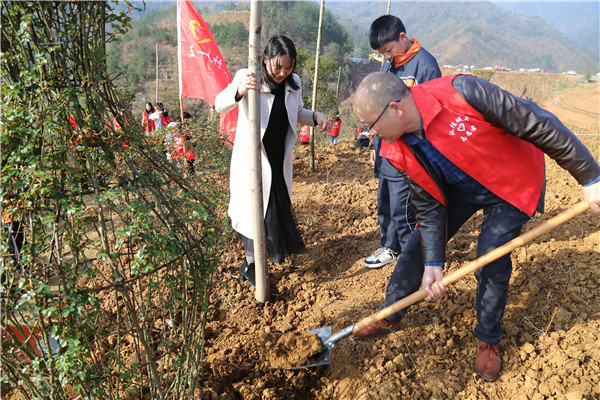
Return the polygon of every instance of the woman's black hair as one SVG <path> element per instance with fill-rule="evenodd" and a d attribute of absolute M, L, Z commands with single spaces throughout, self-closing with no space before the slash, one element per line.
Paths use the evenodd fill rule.
<path fill-rule="evenodd" d="M 151 111 L 148 111 L 145 106 L 144 108 L 144 111 L 148 114 L 154 113 L 155 109 L 151 102 L 147 102 L 146 105 L 150 105 Z"/>
<path fill-rule="evenodd" d="M 266 67 L 265 61 L 280 57 L 287 56 L 290 60 L 292 64 L 292 73 L 286 77 L 282 84 L 288 83 L 287 84 L 294 89 L 299 89 L 299 85 L 295 81 L 293 76 L 296 66 L 297 52 L 294 44 L 288 37 L 281 35 L 275 35 L 269 39 L 263 52 L 261 63 L 261 67 L 263 79 L 266 81 L 270 89 L 273 89 L 279 85 L 272 80 Z"/>

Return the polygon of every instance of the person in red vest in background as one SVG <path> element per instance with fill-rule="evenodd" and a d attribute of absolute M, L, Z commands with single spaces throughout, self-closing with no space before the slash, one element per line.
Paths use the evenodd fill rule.
<path fill-rule="evenodd" d="M 180 125 L 181 121 L 180 116 L 175 119 L 178 124 L 178 129 L 173 134 L 173 145 L 172 158 L 180 169 L 184 167 L 184 161 L 187 165 L 187 169 L 188 177 L 193 176 L 195 172 L 194 161 L 195 163 L 196 155 L 194 149 L 194 145 L 190 143 L 192 139 L 189 135 L 182 131 L 183 127 Z M 189 121 L 193 118 L 188 112 L 184 112 L 184 120 Z"/>
<path fill-rule="evenodd" d="M 336 145 L 339 134 L 342 121 L 338 114 L 336 115 L 332 122 L 332 128 L 330 132 L 330 144 Z"/>
<path fill-rule="evenodd" d="M 69 145 L 72 147 L 71 151 L 77 151 L 77 146 L 84 144 L 83 139 L 83 133 L 78 125 L 76 120 L 75 115 L 71 114 L 69 118 L 69 124 L 72 130 L 76 134 L 72 136 L 68 141 Z M 89 146 L 96 146 L 97 144 L 96 139 L 91 135 L 89 135 Z M 85 120 L 86 114 L 81 117 Z"/>
<path fill-rule="evenodd" d="M 171 121 L 168 111 L 164 106 L 162 102 L 158 102 L 156 105 L 156 110 L 158 113 L 159 120 L 158 118 L 157 123 L 157 129 L 163 127 L 167 127 L 168 125 Z"/>
<path fill-rule="evenodd" d="M 74 115 L 70 115 L 69 119 L 69 123 L 73 131 L 75 131 L 77 128 L 77 123 L 75 119 Z"/>
<path fill-rule="evenodd" d="M 310 126 L 306 125 L 302 125 L 300 129 L 299 139 L 301 144 L 304 145 L 309 145 L 310 143 Z"/>
<path fill-rule="evenodd" d="M 151 102 L 147 102 L 145 106 L 145 109 L 142 113 L 142 124 L 145 128 L 145 132 L 148 133 L 156 129 L 156 121 L 151 119 L 150 120 L 150 115 L 155 112 L 155 109 Z"/>

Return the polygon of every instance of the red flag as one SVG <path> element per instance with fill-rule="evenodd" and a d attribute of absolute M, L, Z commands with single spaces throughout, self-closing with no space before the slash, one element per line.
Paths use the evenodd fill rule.
<path fill-rule="evenodd" d="M 195 98 L 204 99 L 212 105 L 217 94 L 229 84 L 232 79 L 213 36 L 204 20 L 199 16 L 190 0 L 178 0 L 178 49 L 180 98 Z"/>
<path fill-rule="evenodd" d="M 178 0 L 178 57 L 180 98 L 196 98 L 203 99 L 213 106 L 216 95 L 224 89 L 232 80 L 231 76 L 223 59 L 220 51 L 213 36 L 205 22 L 196 11 L 190 0 Z M 237 108 L 221 117 L 221 131 L 228 132 L 231 138 L 235 131 L 235 126 L 237 122 Z"/>

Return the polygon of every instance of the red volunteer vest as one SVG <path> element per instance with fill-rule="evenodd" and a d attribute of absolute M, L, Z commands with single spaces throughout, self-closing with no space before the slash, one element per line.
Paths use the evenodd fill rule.
<path fill-rule="evenodd" d="M 450 161 L 496 195 L 529 215 L 534 215 L 538 203 L 544 180 L 544 153 L 532 144 L 516 137 L 502 129 L 486 121 L 483 116 L 468 104 L 452 85 L 455 75 L 435 79 L 410 89 L 421 116 L 426 136 L 430 143 Z M 433 180 L 417 160 L 404 140 L 399 139 L 390 145 L 384 140 L 379 154 L 388 159 L 394 166 L 407 172 L 411 178 L 437 200 L 446 205 L 444 198 Z"/>
<path fill-rule="evenodd" d="M 333 123 L 333 124 L 331 132 L 331 136 L 335 137 L 339 136 L 341 123 L 342 123 L 341 119 L 338 120 L 334 122 Z"/>
<path fill-rule="evenodd" d="M 300 133 L 299 138 L 302 143 L 309 143 L 310 141 L 310 127 L 306 125 L 303 125 L 300 130 Z"/>

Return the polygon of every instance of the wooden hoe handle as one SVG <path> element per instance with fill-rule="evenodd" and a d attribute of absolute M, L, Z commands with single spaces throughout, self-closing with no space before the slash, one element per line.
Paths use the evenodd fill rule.
<path fill-rule="evenodd" d="M 544 222 L 538 226 L 524 233 L 503 245 L 480 257 L 461 268 L 452 272 L 447 275 L 440 281 L 444 286 L 448 286 L 467 275 L 472 273 L 491 262 L 509 253 L 513 250 L 544 234 L 565 222 L 587 210 L 591 205 L 586 201 L 582 201 L 556 216 Z M 361 330 L 375 322 L 379 321 L 427 297 L 427 294 L 422 288 L 416 292 L 377 312 L 365 318 L 354 324 L 353 333 Z"/>

